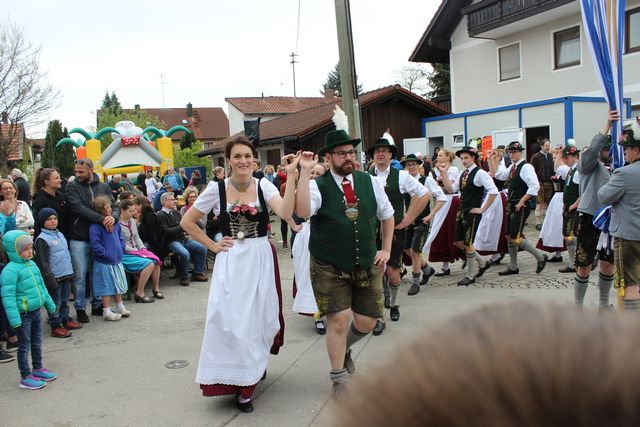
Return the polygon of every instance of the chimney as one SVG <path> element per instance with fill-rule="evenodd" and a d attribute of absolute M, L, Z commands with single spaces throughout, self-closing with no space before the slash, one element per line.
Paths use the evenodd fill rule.
<path fill-rule="evenodd" d="M 333 101 L 335 97 L 335 91 L 331 89 L 326 89 L 324 93 L 324 98 L 329 101 Z"/>
<path fill-rule="evenodd" d="M 193 108 L 191 103 L 189 102 L 186 107 L 186 113 L 188 117 L 192 117 L 193 115 Z"/>
<path fill-rule="evenodd" d="M 9 122 L 8 118 L 8 114 L 5 110 L 5 112 L 2 112 L 2 123 L 4 124 L 8 124 Z"/>
<path fill-rule="evenodd" d="M 138 113 L 140 110 L 140 104 L 135 104 L 134 107 L 135 112 Z"/>

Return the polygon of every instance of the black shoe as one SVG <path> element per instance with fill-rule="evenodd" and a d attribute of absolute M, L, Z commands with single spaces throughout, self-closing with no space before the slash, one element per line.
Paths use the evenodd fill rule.
<path fill-rule="evenodd" d="M 382 333 L 386 327 L 386 323 L 383 320 L 379 319 L 378 319 L 372 333 L 374 336 L 378 336 L 382 334 Z"/>
<path fill-rule="evenodd" d="M 435 269 L 429 266 L 425 266 L 427 269 L 425 273 L 425 269 L 422 269 L 422 278 L 419 285 L 423 285 L 427 284 L 431 276 L 435 274 Z"/>
<path fill-rule="evenodd" d="M 551 258 L 546 262 L 553 263 L 559 263 L 563 261 L 563 260 L 562 256 L 557 257 L 555 256 Z"/>
<path fill-rule="evenodd" d="M 536 230 L 540 231 L 542 228 L 542 224 L 536 224 L 535 227 Z"/>
<path fill-rule="evenodd" d="M 246 413 L 250 413 L 254 411 L 252 400 L 243 403 L 239 402 L 236 397 L 236 408 L 242 412 Z"/>
<path fill-rule="evenodd" d="M 446 276 L 450 275 L 450 269 L 441 269 L 440 271 L 434 274 L 434 277 L 439 277 Z"/>
<path fill-rule="evenodd" d="M 102 306 L 98 306 L 100 307 L 92 307 L 91 311 L 91 315 L 98 316 L 103 316 L 103 310 L 104 310 Z"/>
<path fill-rule="evenodd" d="M 514 269 L 516 270 L 511 270 L 510 268 L 506 268 L 508 269 L 499 272 L 498 274 L 501 276 L 505 276 L 510 275 L 519 274 L 519 268 Z"/>
<path fill-rule="evenodd" d="M 575 273 L 576 271 L 576 269 L 572 267 L 569 266 L 565 266 L 565 267 L 558 270 L 561 273 Z"/>
<path fill-rule="evenodd" d="M 420 285 L 413 282 L 408 291 L 408 295 L 413 295 L 417 294 L 420 290 Z"/>
<path fill-rule="evenodd" d="M 343 367 L 347 370 L 348 374 L 354 374 L 356 370 L 354 361 L 352 360 L 351 353 L 351 349 L 350 349 L 346 351 L 344 362 L 344 366 Z"/>
<path fill-rule="evenodd" d="M 391 307 L 390 312 L 390 317 L 392 321 L 398 321 L 400 317 L 400 313 L 399 306 L 396 305 L 396 306 Z"/>
<path fill-rule="evenodd" d="M 12 342 L 7 341 L 6 347 L 6 351 L 9 352 L 15 352 L 17 351 L 19 346 L 18 341 Z"/>
<path fill-rule="evenodd" d="M 76 310 L 76 313 L 78 322 L 83 323 L 88 323 L 91 321 L 90 320 L 86 313 L 84 309 L 80 310 Z"/>
<path fill-rule="evenodd" d="M 469 278 L 465 276 L 464 278 L 457 283 L 457 286 L 468 286 L 475 283 L 475 277 L 473 278 Z"/>
<path fill-rule="evenodd" d="M 408 271 L 403 265 L 400 272 L 401 280 L 407 273 Z"/>
<path fill-rule="evenodd" d="M 543 255 L 543 259 L 542 261 L 538 261 L 537 264 L 536 272 L 537 274 L 542 272 L 544 269 L 548 260 L 548 259 L 547 255 Z"/>
<path fill-rule="evenodd" d="M 479 268 L 478 272 L 475 277 L 478 278 L 479 278 L 493 265 L 489 262 L 486 262 L 485 267 L 479 267 Z"/>
<path fill-rule="evenodd" d="M 7 363 L 12 361 L 15 360 L 15 356 L 11 354 L 10 354 L 1 348 L 0 349 L 0 363 Z"/>
<path fill-rule="evenodd" d="M 503 252 L 496 260 L 490 261 L 489 262 L 493 265 L 500 265 L 502 260 L 505 256 L 505 255 Z"/>
<path fill-rule="evenodd" d="M 315 326 L 316 332 L 320 335 L 325 335 L 326 333 L 326 326 L 324 321 L 322 320 L 319 320 L 315 321 Z"/>

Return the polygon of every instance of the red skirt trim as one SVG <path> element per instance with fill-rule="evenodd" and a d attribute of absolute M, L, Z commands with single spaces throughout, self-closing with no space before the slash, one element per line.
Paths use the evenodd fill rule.
<path fill-rule="evenodd" d="M 556 247 L 549 247 L 544 245 L 542 241 L 542 239 L 539 239 L 536 245 L 536 248 L 549 253 L 560 252 L 566 251 L 566 245 L 563 244 L 563 246 L 558 248 Z"/>
<path fill-rule="evenodd" d="M 454 262 L 458 259 L 462 258 L 463 253 L 454 246 L 456 220 L 456 216 L 459 209 L 460 201 L 459 197 L 455 195 L 452 199 L 448 213 L 437 235 L 431 245 L 429 256 L 429 262 Z"/>
<path fill-rule="evenodd" d="M 232 395 L 241 395 L 244 399 L 251 398 L 256 388 L 257 384 L 250 386 L 241 386 L 221 384 L 215 384 L 211 385 L 201 384 L 200 387 L 204 396 L 207 397 L 219 396 Z"/>

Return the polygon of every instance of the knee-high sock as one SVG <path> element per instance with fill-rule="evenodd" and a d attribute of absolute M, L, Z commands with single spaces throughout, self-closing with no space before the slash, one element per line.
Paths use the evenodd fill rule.
<path fill-rule="evenodd" d="M 543 255 L 527 240 L 529 239 L 525 239 L 521 244 L 521 247 L 526 251 L 532 254 L 539 261 L 543 261 Z"/>
<path fill-rule="evenodd" d="M 613 279 L 613 275 L 604 275 L 601 271 L 598 276 L 599 298 L 599 303 L 600 307 L 609 307 L 609 297 Z"/>
<path fill-rule="evenodd" d="M 343 384 L 348 382 L 348 373 L 346 369 L 347 368 L 344 368 L 339 370 L 333 371 L 330 372 L 330 378 L 333 383 L 336 383 Z"/>
<path fill-rule="evenodd" d="M 569 262 L 568 266 L 572 268 L 574 268 L 576 248 L 576 243 L 575 238 L 569 243 L 567 243 L 567 249 L 569 260 Z"/>
<path fill-rule="evenodd" d="M 397 297 L 399 292 L 400 286 L 400 284 L 396 285 L 391 285 L 393 284 L 389 283 L 390 299 L 390 303 L 391 307 L 398 305 L 397 302 Z"/>
<path fill-rule="evenodd" d="M 497 261 L 500 258 L 501 254 L 499 253 L 495 253 L 491 256 L 490 260 L 493 262 L 493 261 Z"/>
<path fill-rule="evenodd" d="M 574 281 L 574 300 L 575 304 L 579 305 L 583 305 L 585 296 L 588 286 L 589 277 L 582 277 L 576 274 Z"/>
<path fill-rule="evenodd" d="M 476 252 L 476 261 L 478 265 L 480 268 L 484 268 L 486 266 L 487 262 L 485 258 Z"/>
<path fill-rule="evenodd" d="M 412 273 L 412 284 L 417 285 L 421 282 L 420 281 L 421 273 Z"/>
<path fill-rule="evenodd" d="M 468 253 L 466 254 L 467 262 L 466 266 L 467 268 L 467 277 L 471 279 L 475 278 L 475 264 L 476 252 L 471 252 L 473 253 Z"/>
<path fill-rule="evenodd" d="M 364 333 L 357 330 L 353 321 L 351 321 L 347 337 L 347 346 L 346 344 L 347 351 L 354 344 L 360 340 L 368 335 L 368 333 Z"/>
<path fill-rule="evenodd" d="M 562 255 L 561 251 L 557 251 L 555 252 L 554 253 L 554 258 L 561 258 L 562 256 Z"/>
<path fill-rule="evenodd" d="M 625 311 L 633 311 L 637 312 L 637 310 L 640 310 L 640 300 L 623 300 L 623 307 Z"/>
<path fill-rule="evenodd" d="M 514 240 L 510 242 L 508 242 L 508 249 L 510 260 L 508 269 L 509 268 L 510 270 L 514 270 L 519 267 L 518 266 L 517 255 L 518 257 L 518 247 Z"/>
<path fill-rule="evenodd" d="M 443 270 L 448 270 L 449 268 L 449 262 L 447 261 L 448 262 L 443 262 L 442 267 Z"/>

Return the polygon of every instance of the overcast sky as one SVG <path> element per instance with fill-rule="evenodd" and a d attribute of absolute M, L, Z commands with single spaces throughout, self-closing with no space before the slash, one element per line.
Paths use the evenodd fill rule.
<path fill-rule="evenodd" d="M 60 119 L 66 127 L 88 127 L 95 124 L 95 112 L 100 106 L 105 91 L 115 91 L 125 109 L 139 103 L 144 108 L 162 108 L 161 73 L 164 77 L 164 106 L 183 107 L 190 101 L 196 107 L 222 107 L 226 110 L 225 97 L 260 96 L 293 96 L 293 80 L 289 54 L 297 51 L 296 86 L 298 96 L 317 96 L 329 72 L 338 61 L 338 52 L 334 0 L 300 0 L 300 23 L 297 37 L 298 0 L 193 0 L 184 2 L 163 0 L 115 0 L 104 2 L 69 0 L 3 0 L 2 22 L 11 21 L 23 27 L 26 37 L 41 50 L 41 69 L 48 72 L 48 81 L 61 91 L 60 106 L 43 120 Z M 439 5 L 441 0 L 351 0 L 351 9 L 357 75 L 365 91 L 395 83 L 397 70 L 408 64 L 408 59 Z M 30 137 L 43 136 L 41 128 L 27 130 Z"/>

